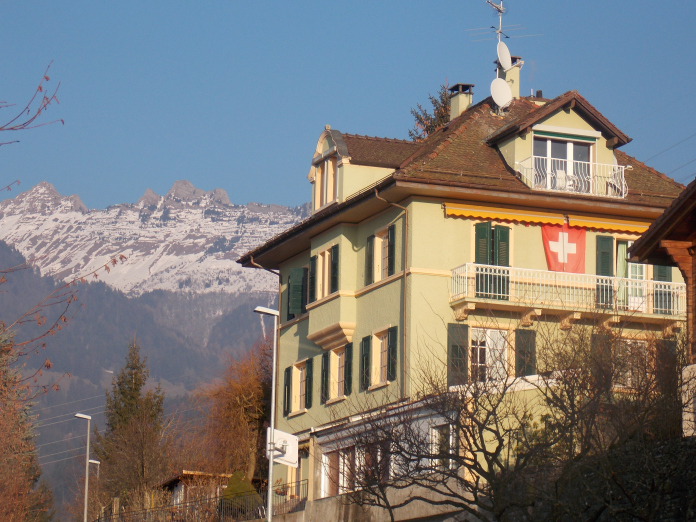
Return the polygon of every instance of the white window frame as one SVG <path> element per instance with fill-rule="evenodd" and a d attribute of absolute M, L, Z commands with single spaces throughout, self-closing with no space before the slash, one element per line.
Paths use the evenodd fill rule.
<path fill-rule="evenodd" d="M 332 363 L 332 377 L 336 377 L 332 381 L 332 390 L 334 394 L 334 398 L 340 398 L 345 396 L 345 346 L 332 351 L 332 358 L 335 363 L 335 370 Z"/>
<path fill-rule="evenodd" d="M 445 423 L 437 425 L 431 426 L 430 431 L 430 435 L 431 455 L 436 455 L 439 450 L 441 438 L 441 431 L 446 428 L 449 429 L 447 445 L 448 443 L 447 452 L 450 454 L 455 454 L 457 450 L 457 443 L 455 430 L 453 425 Z M 430 463 L 431 469 L 443 469 L 439 458 L 432 458 Z M 447 469 L 455 469 L 457 465 L 456 461 L 452 458 L 448 458 Z"/>
<path fill-rule="evenodd" d="M 332 246 L 316 254 L 316 300 L 322 299 L 330 294 L 331 260 L 331 250 Z"/>
<path fill-rule="evenodd" d="M 315 165 L 315 175 L 314 190 L 315 210 L 337 200 L 337 181 L 338 163 L 336 154 L 332 154 Z"/>
<path fill-rule="evenodd" d="M 304 403 L 305 404 L 304 398 L 306 395 L 306 360 L 294 364 L 292 374 L 292 404 L 291 413 L 305 409 Z"/>
<path fill-rule="evenodd" d="M 330 496 L 330 490 L 331 486 L 335 486 L 338 496 L 352 491 L 355 485 L 355 478 L 348 475 L 355 472 L 357 464 L 357 452 L 354 446 L 348 446 L 342 448 L 323 453 L 322 458 L 321 485 L 321 497 L 326 498 Z M 337 461 L 335 485 L 333 479 L 330 475 L 332 469 L 330 464 L 331 458 L 336 458 Z M 351 482 L 353 483 L 351 488 Z"/>
<path fill-rule="evenodd" d="M 370 373 L 371 381 L 370 386 L 379 386 L 388 384 L 387 375 L 388 353 L 388 328 L 372 334 L 372 338 L 370 359 L 372 367 Z"/>
<path fill-rule="evenodd" d="M 472 381 L 483 382 L 496 381 L 496 382 L 504 380 L 508 378 L 510 374 L 508 360 L 508 330 L 500 329 L 478 328 L 471 328 L 470 352 L 469 350 Z M 484 349 L 484 363 L 479 363 L 480 359 L 479 355 L 482 348 Z M 479 375 L 480 368 L 483 368 L 485 372 L 485 378 L 482 380 Z M 476 356 L 473 355 L 477 349 Z"/>
<path fill-rule="evenodd" d="M 373 282 L 377 282 L 387 278 L 388 276 L 388 252 L 389 248 L 388 235 L 388 226 L 375 232 L 374 236 L 373 255 Z"/>

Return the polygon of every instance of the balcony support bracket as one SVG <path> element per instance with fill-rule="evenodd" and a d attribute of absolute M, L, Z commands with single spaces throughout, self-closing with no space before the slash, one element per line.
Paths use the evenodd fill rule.
<path fill-rule="evenodd" d="M 611 329 L 613 325 L 620 322 L 621 320 L 620 316 L 616 315 L 610 315 L 609 317 L 605 319 L 602 323 L 604 328 Z"/>
<path fill-rule="evenodd" d="M 469 313 L 474 310 L 476 306 L 475 303 L 470 303 L 466 302 L 458 304 L 454 307 L 454 313 L 456 321 L 465 321 L 468 317 Z"/>
<path fill-rule="evenodd" d="M 572 323 L 581 319 L 582 316 L 580 312 L 571 312 L 571 313 L 560 316 L 560 330 L 570 330 L 572 327 Z"/>
<path fill-rule="evenodd" d="M 530 309 L 523 312 L 521 320 L 521 326 L 526 327 L 532 326 L 535 319 L 538 319 L 542 314 L 542 309 Z"/>

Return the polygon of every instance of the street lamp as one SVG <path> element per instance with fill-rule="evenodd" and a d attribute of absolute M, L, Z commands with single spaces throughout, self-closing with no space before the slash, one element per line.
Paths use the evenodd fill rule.
<path fill-rule="evenodd" d="M 253 310 L 257 313 L 274 317 L 273 342 L 272 369 L 272 391 L 271 404 L 270 439 L 267 443 L 267 449 L 269 461 L 268 486 L 268 497 L 267 518 L 268 522 L 272 522 L 273 474 L 274 452 L 275 446 L 274 439 L 275 421 L 276 387 L 277 346 L 277 334 L 279 315 L 279 311 L 259 306 Z"/>
<path fill-rule="evenodd" d="M 87 522 L 88 518 L 88 488 L 89 468 L 90 458 L 89 460 L 90 448 L 90 430 L 91 416 L 79 413 L 74 416 L 76 417 L 87 420 L 87 439 L 86 456 L 85 487 L 84 510 L 83 522 Z"/>
<path fill-rule="evenodd" d="M 96 460 L 90 459 L 89 462 L 91 464 L 96 464 L 97 466 L 97 478 L 99 478 L 100 463 L 101 462 Z"/>

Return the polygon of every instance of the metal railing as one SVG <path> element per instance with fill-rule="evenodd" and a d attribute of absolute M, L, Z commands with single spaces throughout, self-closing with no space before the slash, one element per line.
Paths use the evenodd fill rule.
<path fill-rule="evenodd" d="M 613 197 L 618 198 L 625 198 L 628 190 L 624 175 L 625 166 L 618 165 L 576 161 L 535 156 L 531 156 L 517 163 L 518 170 L 524 183 L 532 189 Z"/>
<path fill-rule="evenodd" d="M 145 510 L 135 511 L 124 511 L 120 513 L 105 513 L 95 520 L 95 522 L 235 522 L 249 521 L 266 518 L 267 491 L 262 491 L 215 497 L 205 497 L 192 501 Z M 280 515 L 304 510 L 306 505 L 308 489 L 307 480 L 297 482 L 273 486 L 273 515 Z"/>
<path fill-rule="evenodd" d="M 598 309 L 625 312 L 682 316 L 686 315 L 686 285 L 682 283 L 665 282 L 548 271 L 468 263 L 452 269 L 451 302 L 466 298 L 497 300 L 537 307 L 557 308 L 571 311 L 594 310 Z"/>

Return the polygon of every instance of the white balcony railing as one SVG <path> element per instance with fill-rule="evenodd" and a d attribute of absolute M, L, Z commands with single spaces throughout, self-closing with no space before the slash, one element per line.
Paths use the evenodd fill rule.
<path fill-rule="evenodd" d="M 475 264 L 468 263 L 452 270 L 451 302 L 467 298 L 505 301 L 517 305 L 575 311 L 592 311 L 599 310 L 632 313 L 659 314 L 674 316 L 686 316 L 686 287 L 684 283 L 663 282 L 601 276 Z"/>
<path fill-rule="evenodd" d="M 628 190 L 624 175 L 625 166 L 575 161 L 534 156 L 517 163 L 518 170 L 524 183 L 532 189 L 622 198 L 626 197 Z"/>

